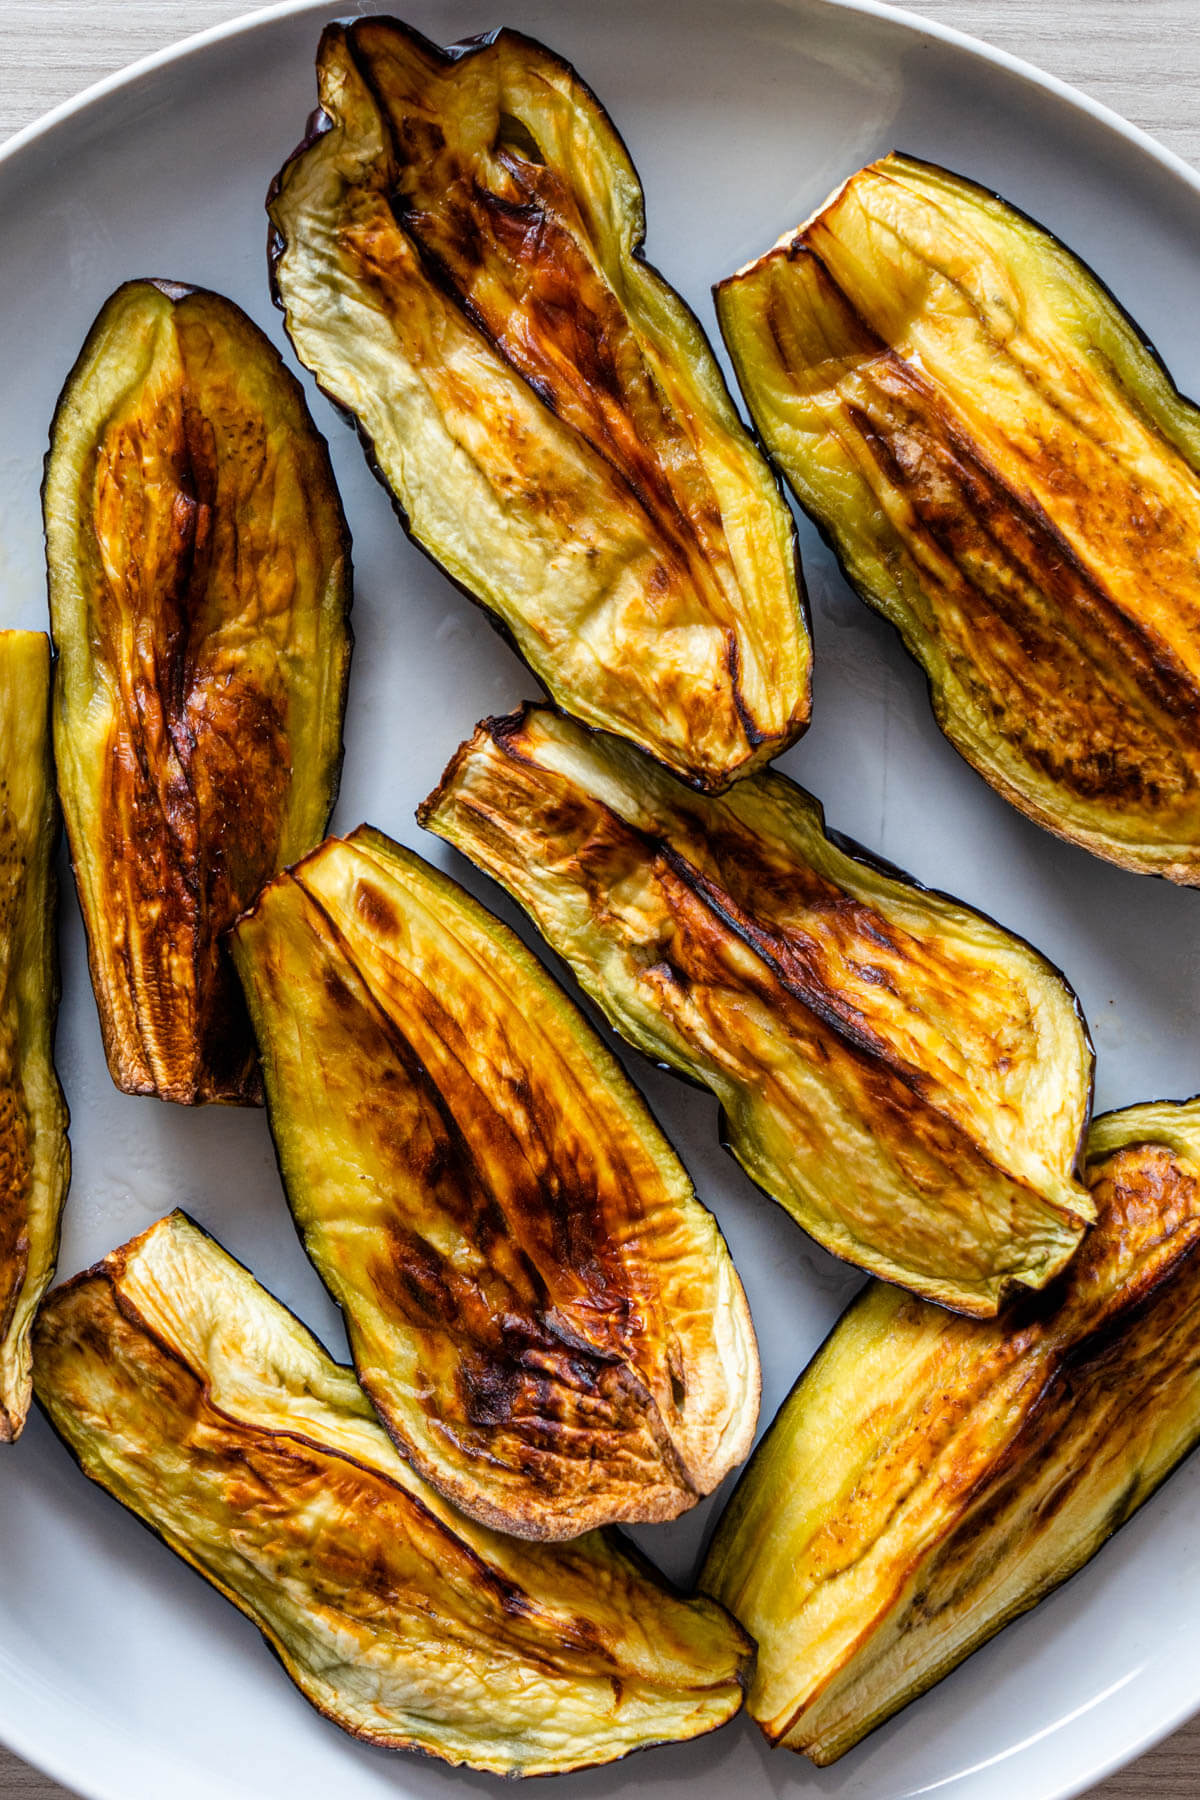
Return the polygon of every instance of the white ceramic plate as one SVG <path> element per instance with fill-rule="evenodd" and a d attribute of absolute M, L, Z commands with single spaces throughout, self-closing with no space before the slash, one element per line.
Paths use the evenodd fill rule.
<path fill-rule="evenodd" d="M 1186 391 L 1199 389 L 1200 181 L 1182 164 L 1088 101 L 982 47 L 869 3 L 790 0 L 409 0 L 407 17 L 443 42 L 507 21 L 542 36 L 577 64 L 610 108 L 646 181 L 650 255 L 713 326 L 708 286 L 791 226 L 862 161 L 896 144 L 982 180 L 1046 222 L 1093 264 L 1158 343 Z M 78 1473 L 37 1416 L 18 1448 L 0 1457 L 0 1735 L 24 1756 L 97 1800 L 413 1800 L 492 1790 L 492 1781 L 353 1744 L 306 1707 L 247 1623 Z M 0 158 L 0 623 L 45 625 L 38 488 L 47 425 L 58 389 L 102 300 L 128 276 L 164 274 L 230 294 L 282 342 L 265 284 L 263 194 L 313 105 L 312 55 L 328 4 L 257 14 L 116 79 L 12 142 Z M 1108 868 L 1027 825 L 961 763 L 935 730 L 922 680 L 890 631 L 851 596 L 807 526 L 801 528 L 817 643 L 815 725 L 783 764 L 825 800 L 832 824 L 1026 934 L 1070 974 L 1094 1028 L 1100 1108 L 1200 1090 L 1200 898 Z M 849 1800 L 898 1800 L 939 1789 L 951 1800 L 1066 1800 L 1172 1727 L 1200 1703 L 1200 1460 L 1183 1469 L 1090 1568 L 834 1769 L 818 1774 L 740 1721 L 714 1738 L 558 1783 L 569 1800 L 763 1797 L 797 1791 Z M 450 855 L 415 827 L 412 811 L 477 718 L 526 697 L 533 684 L 479 615 L 405 541 L 351 434 L 317 395 L 355 538 L 357 636 L 338 827 L 366 818 L 444 862 Z M 59 1059 L 73 1114 L 75 1168 L 60 1269 L 68 1275 L 181 1203 L 345 1355 L 335 1316 L 300 1252 L 283 1203 L 263 1115 L 216 1110 L 194 1112 L 116 1095 L 105 1072 L 76 909 L 67 879 Z M 756 1192 L 715 1145 L 713 1103 L 638 1063 L 633 1069 L 720 1218 L 747 1286 L 765 1357 L 764 1424 L 857 1283 Z M 678 1524 L 637 1534 L 660 1563 L 686 1580 L 715 1509 L 711 1503 Z"/>

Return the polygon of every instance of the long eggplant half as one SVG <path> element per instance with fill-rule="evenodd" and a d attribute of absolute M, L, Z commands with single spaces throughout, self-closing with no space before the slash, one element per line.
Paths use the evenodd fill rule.
<path fill-rule="evenodd" d="M 57 653 L 53 728 L 60 792 L 89 946 L 90 964 L 111 1075 L 122 1090 L 183 1102 L 253 1103 L 261 1097 L 252 1039 L 237 980 L 219 937 L 269 877 L 321 839 L 337 787 L 349 651 L 350 544 L 325 446 L 308 417 L 301 390 L 270 343 L 235 305 L 213 294 L 160 282 L 135 280 L 119 289 L 103 307 L 63 391 L 53 422 L 44 497 L 52 629 Z"/>
<path fill-rule="evenodd" d="M 614 1057 L 521 942 L 449 878 L 365 826 L 346 839 L 333 838 L 267 887 L 234 932 L 235 954 L 259 1039 L 270 1117 L 290 1205 L 310 1258 L 345 1314 L 357 1373 L 398 1447 L 426 1479 L 473 1518 L 527 1538 L 564 1539 L 606 1522 L 673 1518 L 706 1494 L 749 1452 L 758 1415 L 759 1361 L 744 1293 L 716 1223 Z"/>
<path fill-rule="evenodd" d="M 642 257 L 643 193 L 625 147 L 595 97 L 567 65 L 542 46 L 510 30 L 443 51 L 393 19 L 370 17 L 328 27 L 319 45 L 317 126 L 274 183 L 270 199 L 273 284 L 298 356 L 353 420 L 414 541 L 492 615 L 550 693 L 570 712 L 630 739 L 699 787 L 717 789 L 780 751 L 803 731 L 810 709 L 810 650 L 792 521 L 769 467 L 739 421 L 698 320 Z"/>
<path fill-rule="evenodd" d="M 458 753 L 419 817 L 509 889 L 619 1031 L 640 1050 L 711 1089 L 721 1102 L 727 1144 L 752 1178 L 826 1248 L 870 1271 L 962 1312 L 991 1316 L 1012 1284 L 1043 1286 L 1071 1256 L 1094 1210 L 1075 1173 L 1090 1106 L 1092 1055 L 1085 1027 L 1067 983 L 1028 945 L 974 911 L 842 848 L 826 831 L 819 804 L 780 774 L 756 775 L 719 798 L 694 796 L 637 754 L 541 707 L 484 723 Z"/>
<path fill-rule="evenodd" d="M 801 1378 L 756 1453 L 718 1527 L 700 1582 L 758 1638 L 759 1658 L 748 1706 L 767 1736 L 824 1764 L 833 1761 L 1083 1565 L 1153 1492 L 1200 1439 L 1200 1101 L 1137 1107 L 1096 1120 L 1089 1139 L 1087 1177 L 1100 1215 L 1071 1266 L 1055 1285 L 990 1324 L 961 1320 L 876 1283 L 863 1290 Z"/>
<path fill-rule="evenodd" d="M 858 171 L 807 223 L 715 290 L 721 327 L 758 429 L 801 502 L 830 539 L 859 595 L 894 624 L 928 677 L 937 722 L 966 760 L 1007 799 L 1050 831 L 1128 869 L 1200 884 L 1200 411 L 1179 395 L 1152 349 L 1092 273 L 1044 229 L 971 181 L 895 154 Z"/>
<path fill-rule="evenodd" d="M 50 747 L 50 646 L 41 632 L 0 631 L 0 1443 L 12 1442 L 22 1430 L 31 1397 L 31 1328 L 35 1311 L 53 1273 L 70 1170 L 67 1109 L 53 1064 L 53 1039 L 58 1000 L 56 937 L 56 885 L 51 862 L 59 828 Z"/>
<path fill-rule="evenodd" d="M 552 1773 L 608 1762 L 651 1743 L 695 1737 L 722 1725 L 740 1706 L 753 1647 L 735 1622 L 711 1600 L 683 1600 L 616 1534 L 595 1533 L 565 1548 L 522 1545 L 461 1518 L 399 1458 L 350 1372 L 333 1363 L 309 1332 L 241 1266 L 182 1214 L 176 1212 L 49 1296 L 34 1330 L 36 1397 L 82 1468 L 253 1621 L 309 1702 L 343 1729 L 364 1740 L 506 1775 Z"/>

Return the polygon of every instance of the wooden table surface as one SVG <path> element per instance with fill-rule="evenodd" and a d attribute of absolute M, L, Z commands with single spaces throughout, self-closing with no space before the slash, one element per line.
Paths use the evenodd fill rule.
<path fill-rule="evenodd" d="M 977 35 L 1075 84 L 1156 135 L 1162 142 L 1200 167 L 1200 0 L 911 0 L 911 10 Z M 0 140 L 104 75 L 189 34 L 254 9 L 230 0 L 0 0 Z M 1157 1749 L 1092 1791 L 1092 1800 L 1200 1800 L 1200 1722 L 1198 1718 Z M 0 1748 L 0 1800 L 61 1800 L 67 1792 Z"/>

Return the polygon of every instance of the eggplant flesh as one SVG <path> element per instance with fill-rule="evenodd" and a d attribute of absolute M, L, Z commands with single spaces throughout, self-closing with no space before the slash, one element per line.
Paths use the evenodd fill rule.
<path fill-rule="evenodd" d="M 716 1093 L 728 1146 L 752 1178 L 828 1250 L 958 1311 L 991 1316 L 1011 1285 L 1043 1286 L 1069 1259 L 1094 1211 L 1075 1171 L 1090 1108 L 1092 1050 L 1071 989 L 1038 953 L 978 913 L 843 851 L 828 837 L 818 803 L 777 772 L 751 777 L 720 798 L 694 796 L 635 753 L 541 707 L 484 723 L 456 755 L 419 817 L 509 890 L 629 1043 Z"/>
<path fill-rule="evenodd" d="M 350 543 L 325 446 L 309 419 L 300 388 L 266 338 L 234 304 L 214 294 L 166 283 L 134 280 L 116 291 L 99 315 L 63 391 L 54 419 L 43 489 L 52 627 L 56 650 L 54 736 L 60 793 L 88 940 L 89 958 L 110 1071 L 121 1090 L 182 1102 L 256 1103 L 261 1093 L 250 1028 L 221 934 L 277 869 L 310 849 L 323 834 L 337 785 L 349 650 Z"/>
<path fill-rule="evenodd" d="M 694 1737 L 723 1724 L 740 1706 L 752 1646 L 716 1603 L 680 1597 L 616 1535 L 596 1533 L 564 1548 L 521 1545 L 461 1518 L 399 1458 L 350 1372 L 333 1363 L 310 1333 L 243 1268 L 181 1213 L 175 1213 L 50 1295 L 36 1323 L 35 1379 L 38 1401 L 81 1467 L 254 1622 L 307 1699 L 341 1728 L 367 1741 L 503 1774 L 553 1773 L 610 1761 L 649 1743 Z"/>
<path fill-rule="evenodd" d="M 607 1522 L 673 1518 L 709 1491 L 748 1453 L 756 1425 L 760 1380 L 755 1339 L 743 1291 L 716 1223 L 614 1057 L 519 940 L 446 876 L 368 827 L 332 840 L 268 886 L 235 930 L 235 954 L 259 1039 L 270 1117 L 290 1205 L 310 1258 L 345 1314 L 357 1373 L 399 1449 L 430 1483 L 472 1517 L 520 1536 L 560 1540 Z"/>
<path fill-rule="evenodd" d="M 273 282 L 297 356 L 354 421 L 414 540 L 499 623 L 547 690 L 570 712 L 632 740 L 700 787 L 720 788 L 794 741 L 809 719 L 811 658 L 792 520 L 771 471 L 737 416 L 706 338 L 687 306 L 642 259 L 643 194 L 626 149 L 600 105 L 572 70 L 544 47 L 510 30 L 444 52 L 395 20 L 368 18 L 327 27 L 318 52 L 319 124 L 278 177 L 270 195 Z"/>
<path fill-rule="evenodd" d="M 855 173 L 808 222 L 716 289 L 718 319 L 761 437 L 802 503 L 829 538 L 858 594 L 893 623 L 927 675 L 937 721 L 956 749 L 1008 800 L 1050 831 L 1128 869 L 1200 883 L 1200 411 L 1178 393 L 1152 350 L 1093 273 L 1044 229 L 974 183 L 932 165 L 894 154 Z"/>
<path fill-rule="evenodd" d="M 1100 1216 L 1060 1281 L 993 1323 L 961 1320 L 875 1283 L 863 1291 L 796 1385 L 740 1482 L 718 1528 L 699 1585 L 730 1608 L 759 1640 L 759 1659 L 747 1706 L 769 1739 L 829 1764 L 1083 1565 L 1155 1490 L 1200 1438 L 1200 1102 L 1139 1106 L 1095 1121 L 1085 1170 Z"/>
<path fill-rule="evenodd" d="M 56 940 L 56 885 L 51 862 L 59 829 L 50 748 L 50 659 L 48 639 L 41 632 L 5 631 L 0 632 L 0 1443 L 14 1442 L 23 1428 L 31 1397 L 31 1328 L 36 1308 L 53 1274 L 59 1236 L 59 1222 L 70 1178 L 67 1109 L 53 1064 L 53 1039 L 58 1000 Z"/>

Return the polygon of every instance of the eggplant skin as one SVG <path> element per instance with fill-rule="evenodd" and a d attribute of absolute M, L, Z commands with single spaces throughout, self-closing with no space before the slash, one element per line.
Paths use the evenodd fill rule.
<path fill-rule="evenodd" d="M 1153 350 L 1092 272 L 1043 228 L 970 180 L 896 153 L 853 174 L 809 221 L 715 289 L 718 316 L 742 389 L 765 444 L 801 502 L 833 545 L 853 588 L 894 625 L 927 676 L 937 722 L 956 749 L 1003 796 L 1044 828 L 1127 869 L 1200 884 L 1200 411 L 1177 391 Z"/>
<path fill-rule="evenodd" d="M 811 651 L 793 521 L 772 471 L 737 416 L 703 329 L 682 300 L 643 259 L 644 195 L 627 151 L 599 102 L 569 66 L 543 46 L 509 29 L 444 51 L 394 19 L 370 17 L 327 27 L 316 59 L 320 109 L 311 133 L 276 179 L 268 200 L 272 285 L 297 354 L 335 403 L 350 415 L 413 540 L 498 623 L 544 686 L 567 711 L 633 741 L 697 787 L 717 789 L 777 754 L 802 733 L 810 712 Z"/>
<path fill-rule="evenodd" d="M 722 1608 L 705 1598 L 683 1599 L 615 1533 L 594 1533 L 564 1548 L 523 1545 L 462 1518 L 415 1475 L 390 1444 L 351 1373 L 333 1363 L 311 1334 L 212 1239 L 178 1211 L 48 1296 L 34 1329 L 37 1401 L 81 1467 L 255 1623 L 305 1697 L 334 1723 L 363 1740 L 505 1775 L 553 1773 L 609 1762 L 648 1744 L 692 1738 L 716 1728 L 739 1710 L 752 1663 L 752 1643 Z"/>
<path fill-rule="evenodd" d="M 55 644 L 54 733 L 59 785 L 109 1068 L 119 1089 L 180 1102 L 257 1103 L 261 1096 L 250 1026 L 221 935 L 272 874 L 320 841 L 337 789 L 350 650 L 350 541 L 324 442 L 312 426 L 299 385 L 257 327 L 230 300 L 172 283 L 138 279 L 118 289 L 101 310 L 62 393 L 53 422 L 43 490 L 51 616 Z"/>
<path fill-rule="evenodd" d="M 59 828 L 50 745 L 50 645 L 43 632 L 0 631 L 0 1443 L 12 1443 L 21 1433 L 31 1400 L 31 1328 L 36 1308 L 53 1274 L 70 1171 L 67 1108 L 53 1063 L 53 1040 L 59 993 L 56 941 L 56 885 L 52 863 Z"/>
<path fill-rule="evenodd" d="M 345 1316 L 357 1374 L 399 1450 L 429 1482 L 470 1517 L 522 1537 L 562 1540 L 604 1523 L 672 1519 L 714 1488 L 752 1447 L 761 1384 L 756 1343 L 745 1296 L 718 1226 L 618 1062 L 521 942 L 447 876 L 366 826 L 345 839 L 333 838 L 268 886 L 234 930 L 234 952 L 259 1040 L 270 1118 L 289 1204 L 309 1257 Z"/>
<path fill-rule="evenodd" d="M 1091 1101 L 1092 1048 L 1072 990 L 1032 947 L 965 906 L 838 847 L 814 798 L 774 771 L 744 780 L 723 797 L 694 796 L 636 753 L 540 706 L 484 722 L 457 753 L 418 817 L 508 889 L 619 1032 L 640 1051 L 713 1091 L 722 1105 L 724 1141 L 754 1181 L 830 1252 L 962 1313 L 991 1316 L 1012 1286 L 1042 1287 L 1067 1262 L 1094 1212 L 1076 1172 Z"/>
<path fill-rule="evenodd" d="M 1074 1261 L 1054 1285 L 990 1323 L 962 1320 L 874 1283 L 857 1298 L 794 1388 L 741 1479 L 717 1530 L 699 1583 L 758 1636 L 760 1658 L 747 1706 L 769 1739 L 830 1764 L 1087 1562 L 1200 1441 L 1200 1100 L 1139 1106 L 1097 1119 L 1090 1133 L 1086 1173 L 1099 1215 Z"/>

